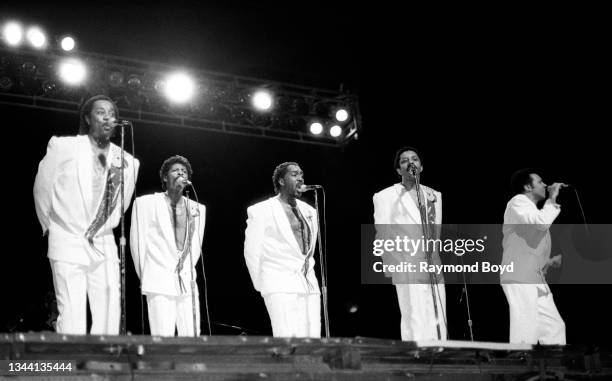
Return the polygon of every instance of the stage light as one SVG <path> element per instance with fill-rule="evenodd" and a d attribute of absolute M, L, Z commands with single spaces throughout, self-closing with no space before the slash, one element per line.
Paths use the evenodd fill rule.
<path fill-rule="evenodd" d="M 159 93 L 165 93 L 166 84 L 164 80 L 159 79 L 155 81 L 154 86 L 155 91 L 156 91 Z"/>
<path fill-rule="evenodd" d="M 335 117 L 338 122 L 344 122 L 348 119 L 349 115 L 346 109 L 341 108 L 337 110 L 335 114 Z"/>
<path fill-rule="evenodd" d="M 124 76 L 122 72 L 117 70 L 114 70 L 109 73 L 108 77 L 108 81 L 111 87 L 119 87 L 123 85 L 124 80 Z"/>
<path fill-rule="evenodd" d="M 57 86 L 55 82 L 51 81 L 45 81 L 42 86 L 44 94 L 50 94 L 54 92 L 57 88 Z"/>
<path fill-rule="evenodd" d="M 0 76 L 0 90 L 3 91 L 7 91 L 11 89 L 13 85 L 13 83 L 12 79 L 6 76 L 2 76 L 1 78 Z"/>
<path fill-rule="evenodd" d="M 259 110 L 266 111 L 270 109 L 272 105 L 272 96 L 269 92 L 261 90 L 254 93 L 254 94 L 252 98 L 252 103 L 255 108 Z"/>
<path fill-rule="evenodd" d="M 330 131 L 330 135 L 333 137 L 338 137 L 340 136 L 342 132 L 342 128 L 340 126 L 336 125 L 335 125 L 331 127 L 329 131 Z"/>
<path fill-rule="evenodd" d="M 86 68 L 84 64 L 80 61 L 75 59 L 66 59 L 60 63 L 59 70 L 60 77 L 66 84 L 71 85 L 77 85 L 83 82 L 86 76 Z"/>
<path fill-rule="evenodd" d="M 315 123 L 311 123 L 310 128 L 310 132 L 315 135 L 317 135 L 321 134 L 323 130 L 323 126 L 322 124 L 318 122 L 313 122 Z"/>
<path fill-rule="evenodd" d="M 128 87 L 129 87 L 134 90 L 139 90 L 142 86 L 142 81 L 138 75 L 130 75 L 128 78 L 127 83 Z"/>
<path fill-rule="evenodd" d="M 169 75 L 166 81 L 165 93 L 169 100 L 176 103 L 183 103 L 191 99 L 194 94 L 195 90 L 195 85 L 193 80 L 187 75 L 183 73 L 176 73 Z"/>
<path fill-rule="evenodd" d="M 21 67 L 24 73 L 32 75 L 36 73 L 36 69 L 37 69 L 36 65 L 32 62 L 28 61 L 29 62 L 24 62 Z"/>
<path fill-rule="evenodd" d="M 23 30 L 20 24 L 16 22 L 10 22 L 4 25 L 3 32 L 3 37 L 7 44 L 12 46 L 16 46 L 20 44 L 23 38 Z"/>
<path fill-rule="evenodd" d="M 75 47 L 75 39 L 70 36 L 66 36 L 61 39 L 61 44 L 60 42 L 61 48 L 65 51 L 72 51 Z"/>
<path fill-rule="evenodd" d="M 26 36 L 28 40 L 33 47 L 37 49 L 41 49 L 45 47 L 46 45 L 46 37 L 42 30 L 38 27 L 30 27 L 27 32 Z"/>

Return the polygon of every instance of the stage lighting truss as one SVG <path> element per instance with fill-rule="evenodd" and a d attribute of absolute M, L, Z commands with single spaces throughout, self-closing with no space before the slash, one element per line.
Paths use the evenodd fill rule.
<path fill-rule="evenodd" d="M 88 53 L 80 53 L 69 58 L 77 59 L 85 65 L 87 76 L 82 83 L 69 85 L 61 80 L 58 67 L 66 58 L 66 52 L 36 51 L 30 49 L 0 48 L 0 103 L 55 110 L 77 112 L 79 103 L 87 97 L 96 94 L 107 94 L 117 103 L 122 117 L 138 122 L 213 131 L 326 146 L 342 146 L 356 138 L 361 127 L 357 95 L 344 92 L 297 85 L 207 71 L 184 70 L 166 65 L 128 59 L 120 57 Z M 185 73 L 193 82 L 189 98 L 185 93 L 180 102 L 173 102 L 168 98 L 169 88 L 169 75 L 178 72 Z M 338 110 L 345 110 L 341 118 L 337 118 Z M 334 136 L 329 132 L 332 126 L 340 126 L 334 129 Z M 311 128 L 312 123 L 319 123 L 321 127 Z"/>

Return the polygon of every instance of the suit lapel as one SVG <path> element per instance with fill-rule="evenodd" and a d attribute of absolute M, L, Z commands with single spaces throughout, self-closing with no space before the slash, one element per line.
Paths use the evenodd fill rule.
<path fill-rule="evenodd" d="M 92 217 L 91 212 L 95 214 L 95 210 L 91 210 L 92 201 L 92 173 L 93 167 L 91 147 L 87 135 L 79 135 L 77 142 L 77 162 L 78 180 L 82 198 L 85 206 L 85 212 L 89 221 Z"/>
<path fill-rule="evenodd" d="M 300 211 L 302 215 L 306 221 L 308 226 L 308 233 L 310 236 L 310 245 L 308 250 L 308 254 L 314 250 L 316 244 L 317 234 L 317 227 L 316 218 L 314 214 L 307 207 L 305 203 L 298 201 L 298 206 Z"/>
<path fill-rule="evenodd" d="M 176 246 L 175 233 L 172 224 L 172 218 L 166 199 L 165 193 L 156 193 L 155 203 L 155 207 L 157 218 L 164 236 L 166 237 L 166 241 L 170 243 L 171 248 L 173 248 L 175 254 L 178 250 Z"/>
<path fill-rule="evenodd" d="M 290 226 L 288 218 L 282 206 L 278 196 L 277 196 L 273 198 L 272 197 L 271 202 L 272 210 L 275 221 L 279 230 L 284 237 L 294 249 L 301 257 L 301 251 L 297 241 Z"/>
<path fill-rule="evenodd" d="M 421 224 L 421 218 L 419 210 L 417 205 L 413 199 L 403 185 L 397 184 L 396 188 L 400 199 L 403 206 L 406 208 L 408 217 L 412 220 L 412 224 Z"/>

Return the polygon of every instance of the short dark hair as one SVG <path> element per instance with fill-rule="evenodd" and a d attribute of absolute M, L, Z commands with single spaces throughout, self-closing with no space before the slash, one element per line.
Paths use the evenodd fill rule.
<path fill-rule="evenodd" d="M 533 181 L 531 175 L 539 173 L 533 168 L 524 168 L 518 170 L 512 174 L 510 182 L 511 187 L 513 194 L 520 194 L 524 193 L 524 185 L 531 185 Z"/>
<path fill-rule="evenodd" d="M 423 163 L 423 158 L 421 154 L 416 148 L 409 146 L 404 146 L 397 151 L 395 155 L 394 162 L 394 169 L 398 169 L 401 165 L 399 163 L 401 154 L 407 151 L 412 151 L 416 153 L 419 158 L 421 162 L 422 165 Z"/>
<path fill-rule="evenodd" d="M 272 178 L 273 181 L 274 191 L 277 195 L 280 191 L 280 187 L 279 180 L 284 177 L 287 172 L 287 168 L 291 165 L 299 166 L 300 165 L 295 162 L 285 162 L 283 163 L 278 165 L 274 170 Z"/>
<path fill-rule="evenodd" d="M 96 101 L 103 100 L 109 101 L 113 106 L 116 118 L 120 117 L 118 108 L 114 102 L 111 98 L 105 95 L 96 95 L 84 101 L 81 105 L 79 111 L 79 135 L 84 135 L 89 134 L 90 126 L 87 122 L 85 117 L 91 113 L 93 106 Z"/>
<path fill-rule="evenodd" d="M 162 189 L 166 191 L 166 183 L 164 182 L 164 178 L 167 174 L 171 166 L 177 163 L 184 165 L 186 167 L 188 174 L 188 180 L 191 180 L 193 173 L 192 167 L 189 162 L 185 157 L 179 155 L 175 155 L 166 159 L 163 163 L 161 167 L 159 172 Z"/>

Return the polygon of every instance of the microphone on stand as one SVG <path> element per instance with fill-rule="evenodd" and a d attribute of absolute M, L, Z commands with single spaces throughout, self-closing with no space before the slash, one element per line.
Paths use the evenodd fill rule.
<path fill-rule="evenodd" d="M 414 163 L 409 163 L 407 170 L 413 177 L 416 177 L 417 175 L 417 169 Z"/>
<path fill-rule="evenodd" d="M 192 186 L 192 182 L 187 179 L 183 178 L 181 175 L 180 180 L 183 184 L 185 186 Z"/>
<path fill-rule="evenodd" d="M 122 126 L 131 125 L 132 123 L 130 121 L 126 120 L 117 120 L 114 122 L 114 126 Z"/>
<path fill-rule="evenodd" d="M 305 184 L 301 185 L 299 189 L 297 189 L 301 192 L 304 192 L 313 190 L 317 189 L 321 189 L 324 187 L 320 185 L 303 185 Z"/>

